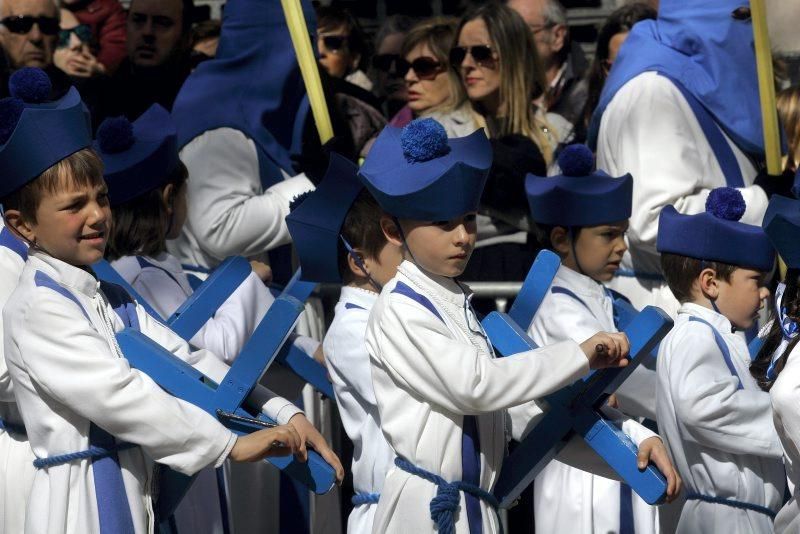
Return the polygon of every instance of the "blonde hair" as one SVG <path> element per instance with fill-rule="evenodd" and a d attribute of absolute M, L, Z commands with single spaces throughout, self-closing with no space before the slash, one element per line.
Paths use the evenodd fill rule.
<path fill-rule="evenodd" d="M 483 20 L 489 33 L 492 48 L 498 55 L 498 64 L 500 80 L 499 97 L 504 115 L 500 125 L 500 130 L 494 133 L 497 137 L 513 134 L 521 134 L 531 139 L 539 148 L 548 164 L 552 162 L 554 149 L 546 132 L 552 129 L 542 114 L 537 116 L 536 109 L 533 101 L 544 93 L 546 82 L 544 71 L 531 32 L 520 15 L 510 8 L 497 2 L 491 2 L 480 6 L 467 13 L 461 20 L 458 29 L 458 35 L 466 23 L 479 18 Z M 478 112 L 483 112 L 480 106 L 473 103 Z"/>
<path fill-rule="evenodd" d="M 778 93 L 777 100 L 778 114 L 787 136 L 788 150 L 788 155 L 787 168 L 797 169 L 800 157 L 800 86 L 792 86 Z"/>

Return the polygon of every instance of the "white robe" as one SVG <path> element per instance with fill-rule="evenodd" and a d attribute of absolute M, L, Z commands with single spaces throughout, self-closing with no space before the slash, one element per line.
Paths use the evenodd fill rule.
<path fill-rule="evenodd" d="M 613 98 L 604 112 L 600 125 L 597 150 L 597 166 L 613 176 L 621 176 L 629 172 L 633 177 L 633 207 L 627 238 L 629 250 L 623 258 L 622 267 L 625 271 L 655 274 L 661 274 L 659 255 L 655 249 L 659 214 L 664 206 L 673 204 L 680 213 L 695 214 L 704 211 L 706 198 L 711 189 L 727 185 L 716 158 L 689 104 L 672 82 L 654 72 L 646 72 L 625 83 Z M 618 276 L 607 285 L 627 296 L 637 308 L 652 305 L 659 306 L 674 317 L 679 305 L 665 282 Z M 726 136 L 740 167 L 746 187 L 740 189 L 748 207 L 741 222 L 760 226 L 767 205 L 767 196 L 760 187 L 752 185 L 757 173 L 753 163 Z"/>
<path fill-rule="evenodd" d="M 766 507 L 777 512 L 783 498 L 786 478 L 781 458 L 781 447 L 773 422 L 769 395 L 758 387 L 749 372 L 750 359 L 746 344 L 739 335 L 731 333 L 731 323 L 722 315 L 696 304 L 688 303 L 681 306 L 674 327 L 661 343 L 657 360 L 657 409 L 660 432 L 683 481 L 686 492 L 719 497 Z M 687 499 L 678 524 L 678 532 L 689 534 L 713 533 L 742 534 L 772 532 L 772 520 L 766 515 L 725 505 Z M 689 321 L 692 316 L 706 320 L 719 332 L 728 348 L 738 378 L 732 375 L 709 327 L 701 322 Z M 743 389 L 736 389 L 741 382 Z"/>
<path fill-rule="evenodd" d="M 378 297 L 376 293 L 362 289 L 344 286 L 335 309 L 335 316 L 323 343 L 327 366 L 333 386 L 343 426 L 354 446 L 352 471 L 355 493 L 380 494 L 387 472 L 393 465 L 394 453 L 381 432 L 378 408 L 372 383 L 370 363 L 364 340 L 370 311 Z M 348 520 L 347 534 L 368 534 L 372 532 L 373 520 L 377 506 L 373 504 L 364 504 L 353 509 Z"/>
<path fill-rule="evenodd" d="M 121 354 L 113 335 L 125 327 L 99 290 L 99 284 L 90 273 L 34 251 L 25 266 L 19 284 L 3 312 L 5 352 L 16 395 L 33 451 L 38 458 L 84 450 L 89 447 L 88 430 L 91 421 L 121 440 L 140 445 L 118 453 L 136 532 L 152 532 L 152 459 L 189 475 L 209 465 L 220 466 L 235 442 L 235 436 L 200 409 L 168 395 L 147 376 L 131 368 Z M 37 471 L 28 505 L 26 533 L 92 533 L 99 529 L 90 462 L 82 460 Z M 137 306 L 136 313 L 143 333 L 217 382 L 222 379 L 228 367 L 207 350 L 191 352 L 188 344 Z M 247 399 L 282 424 L 298 411 L 296 407 L 260 387 Z M 47 287 L 37 287 L 33 278 L 38 270 L 70 290 L 90 319 L 86 320 L 75 302 Z"/>
<path fill-rule="evenodd" d="M 489 492 L 494 485 L 506 451 L 507 419 L 511 425 L 510 434 L 518 440 L 533 428 L 544 412 L 534 401 L 569 384 L 588 373 L 588 361 L 578 345 L 572 340 L 505 358 L 493 358 L 485 341 L 466 325 L 465 295 L 452 279 L 426 274 L 409 261 L 402 263 L 395 278 L 386 285 L 372 311 L 367 328 L 366 343 L 372 367 L 373 382 L 383 434 L 398 456 L 451 482 L 462 479 L 462 423 L 464 415 L 476 415 L 480 446 L 480 487 Z M 373 533 L 434 533 L 435 526 L 429 515 L 429 503 L 438 490 L 432 483 L 394 467 L 387 474 L 374 522 Z M 577 462 L 594 472 L 613 477 L 613 472 L 578 438 L 570 441 L 559 457 Z M 421 304 L 393 290 L 400 281 L 431 300 L 442 320 Z M 481 500 L 483 531 L 488 534 L 500 531 L 495 513 Z M 456 533 L 463 534 L 469 532 L 464 497 L 462 493 L 460 512 L 456 512 Z M 468 311 L 471 328 L 478 329 L 477 318 Z"/>
<path fill-rule="evenodd" d="M 554 459 L 534 480 L 534 516 L 537 532 L 577 532 L 589 534 L 607 534 L 620 532 L 620 483 L 569 466 Z M 599 331 L 613 332 L 617 330 L 614 324 L 611 298 L 607 296 L 601 283 L 561 265 L 553 282 L 553 287 L 561 287 L 575 294 L 580 300 L 563 293 L 548 292 L 527 332 L 538 346 L 545 346 L 569 339 L 581 343 Z M 648 505 L 633 492 L 632 496 L 635 533 L 640 534 L 657 532 L 656 508 Z M 623 419 L 622 425 L 624 432 L 655 435 L 631 419 Z"/>

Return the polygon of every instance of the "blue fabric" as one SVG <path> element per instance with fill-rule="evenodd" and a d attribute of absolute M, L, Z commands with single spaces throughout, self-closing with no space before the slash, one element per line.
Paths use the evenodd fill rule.
<path fill-rule="evenodd" d="M 480 452 L 480 441 L 476 416 L 464 414 L 462 426 L 462 478 L 465 483 L 480 487 L 480 473 L 481 469 Z M 470 534 L 482 534 L 482 516 L 479 499 L 476 495 L 465 493 L 465 498 Z"/>
<path fill-rule="evenodd" d="M 359 172 L 359 177 L 385 211 L 395 217 L 425 221 L 447 221 L 469 212 L 477 210 L 492 162 L 492 147 L 482 129 L 467 136 L 447 140 L 450 149 L 446 154 L 427 161 L 409 161 L 403 151 L 400 128 L 386 126 L 379 135 Z"/>
<path fill-rule="evenodd" d="M 4 430 L 8 432 L 24 435 L 26 435 L 26 430 L 24 426 L 25 425 L 12 423 L 1 418 L 0 419 L 0 430 Z"/>
<path fill-rule="evenodd" d="M 697 500 L 710 503 L 723 505 L 738 509 L 754 511 L 761 514 L 766 515 L 772 519 L 776 517 L 777 513 L 766 507 L 759 505 L 718 497 L 691 492 L 686 494 L 686 501 Z"/>
<path fill-rule="evenodd" d="M 698 322 L 707 325 L 711 330 L 714 336 L 717 345 L 723 356 L 725 363 L 729 370 L 732 376 L 737 377 L 737 390 L 742 390 L 744 389 L 740 378 L 732 361 L 729 349 L 722 335 L 708 322 L 700 318 L 694 316 L 690 316 L 689 321 L 694 322 Z"/>
<path fill-rule="evenodd" d="M 665 280 L 662 274 L 655 273 L 651 273 L 620 268 L 616 272 L 614 276 L 624 277 L 631 278 L 637 278 L 643 280 L 651 281 L 664 282 Z"/>
<path fill-rule="evenodd" d="M 365 505 L 377 504 L 380 498 L 380 494 L 376 493 L 357 493 L 351 498 L 351 502 L 354 507 Z"/>
<path fill-rule="evenodd" d="M 186 273 L 189 284 L 193 291 L 195 291 L 203 284 L 203 280 L 196 275 L 190 273 Z"/>
<path fill-rule="evenodd" d="M 126 328 L 131 328 L 136 330 L 140 330 L 140 326 L 136 309 L 136 304 L 134 300 L 122 286 L 109 282 L 100 280 L 100 286 L 101 290 L 112 307 Z"/>
<path fill-rule="evenodd" d="M 630 486 L 624 483 L 620 483 L 620 510 L 619 517 L 620 525 L 619 534 L 635 534 L 635 527 L 633 511 L 632 490 Z"/>
<path fill-rule="evenodd" d="M 217 467 L 215 471 L 219 502 L 223 534 L 230 534 L 231 532 L 228 510 L 228 506 L 224 470 L 222 467 Z"/>
<path fill-rule="evenodd" d="M 41 271 L 36 271 L 34 278 L 34 282 L 37 287 L 46 287 L 60 294 L 77 305 L 86 319 L 91 322 L 88 314 L 79 301 L 69 290 L 59 284 L 48 275 Z"/>
<path fill-rule="evenodd" d="M 430 311 L 444 323 L 444 320 L 432 302 L 425 296 L 417 292 L 406 284 L 398 280 L 392 293 L 397 293 L 405 296 L 417 302 Z"/>
<path fill-rule="evenodd" d="M 345 309 L 357 309 L 364 310 L 366 309 L 362 307 L 353 303 L 347 302 L 345 304 Z"/>
<path fill-rule="evenodd" d="M 345 219 L 350 209 L 363 187 L 357 176 L 358 166 L 338 154 L 332 153 L 326 174 L 316 190 L 310 193 L 286 218 L 286 223 L 299 258 L 303 280 L 322 283 L 342 283 L 339 269 L 340 236 Z"/>
<path fill-rule="evenodd" d="M 588 305 L 573 292 L 566 288 L 559 286 L 551 286 L 551 294 L 562 294 L 570 297 L 578 302 L 591 312 L 591 310 Z"/>
<path fill-rule="evenodd" d="M 429 509 L 431 518 L 436 525 L 439 534 L 455 534 L 455 513 L 460 505 L 460 492 L 471 495 L 485 502 L 497 512 L 500 502 L 490 493 L 477 486 L 464 481 L 448 482 L 440 476 L 414 465 L 402 458 L 396 456 L 395 465 L 400 469 L 437 485 L 437 494 L 431 501 Z M 502 534 L 503 530 L 502 522 L 498 514 L 497 520 Z"/>
<path fill-rule="evenodd" d="M 229 0 L 225 6 L 219 47 L 215 58 L 204 62 L 190 75 L 179 92 L 173 107 L 173 114 L 177 127 L 179 149 L 196 137 L 207 131 L 225 127 L 241 131 L 254 142 L 259 151 L 268 156 L 262 171 L 262 183 L 271 185 L 282 180 L 280 169 L 293 173 L 290 155 L 297 120 L 306 116 L 308 107 L 303 105 L 305 90 L 280 3 L 272 0 Z M 316 34 L 315 21 L 310 1 L 304 0 L 302 4 L 310 34 Z"/>
<path fill-rule="evenodd" d="M 135 534 L 133 522 L 120 467 L 118 453 L 114 452 L 106 456 L 92 459 L 92 466 L 93 476 L 100 528 L 100 534 Z M 111 450 L 116 446 L 116 441 L 112 435 L 92 423 L 90 429 L 90 446 L 101 447 Z"/>
<path fill-rule="evenodd" d="M 790 268 L 800 268 L 800 227 L 800 200 L 792 199 L 775 194 L 770 200 L 762 224 L 763 229 L 780 256 Z"/>
<path fill-rule="evenodd" d="M 109 189 L 109 199 L 112 206 L 118 206 L 164 185 L 179 164 L 176 129 L 168 111 L 155 103 L 133 123 L 133 143 L 126 151 L 112 152 L 103 150 L 104 144 L 100 138 L 94 142 L 94 148 L 101 157 L 104 164 L 104 176 Z M 98 135 L 103 131 L 101 126 Z"/>
<path fill-rule="evenodd" d="M 603 89 L 598 106 L 594 112 L 588 134 L 589 145 L 594 150 L 597 145 L 597 137 L 603 113 L 614 96 L 627 82 L 642 73 L 654 71 L 667 75 L 681 83 L 701 104 L 740 149 L 760 159 L 765 155 L 755 58 L 752 22 L 732 19 L 731 12 L 748 4 L 742 0 L 661 0 L 657 19 L 641 21 L 634 26 L 619 53 Z"/>
<path fill-rule="evenodd" d="M 16 253 L 23 261 L 27 261 L 28 250 L 27 246 L 11 232 L 5 225 L 0 232 L 0 247 L 4 247 Z"/>
<path fill-rule="evenodd" d="M 659 229 L 657 239 L 657 250 L 661 253 L 670 253 L 708 261 L 718 261 L 741 267 L 751 267 L 761 271 L 770 271 L 773 266 L 775 255 L 772 245 L 761 227 L 718 218 L 708 212 L 691 215 L 680 214 L 673 206 L 669 205 L 662 209 L 659 219 Z"/>

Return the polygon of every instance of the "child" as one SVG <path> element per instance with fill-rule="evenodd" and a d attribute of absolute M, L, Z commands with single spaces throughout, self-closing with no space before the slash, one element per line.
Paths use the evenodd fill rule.
<path fill-rule="evenodd" d="M 344 284 L 335 311 L 335 316 L 323 343 L 326 364 L 334 389 L 343 425 L 354 446 L 352 470 L 356 494 L 353 499 L 354 508 L 348 520 L 348 534 L 368 534 L 372 532 L 375 510 L 387 471 L 391 467 L 394 454 L 381 432 L 369 360 L 364 341 L 369 315 L 381 289 L 395 274 L 402 257 L 400 248 L 386 241 L 379 223 L 382 211 L 357 178 L 357 166 L 337 154 L 332 154 L 329 170 L 317 189 L 301 202 L 285 220 L 297 248 L 304 279 L 316 282 Z"/>
<path fill-rule="evenodd" d="M 775 195 L 771 198 L 762 225 L 765 232 L 788 268 L 783 281 L 778 285 L 774 300 L 773 319 L 768 326 L 763 345 L 750 369 L 752 375 L 763 390 L 769 392 L 773 411 L 773 419 L 784 453 L 784 461 L 793 490 L 791 498 L 778 512 L 774 524 L 775 532 L 779 534 L 797 532 L 800 528 L 800 474 L 797 469 L 800 464 L 800 429 L 798 408 L 800 401 L 798 382 L 800 356 L 797 348 L 800 317 L 800 249 L 797 237 L 800 226 L 800 201 Z"/>
<path fill-rule="evenodd" d="M 553 285 L 528 329 L 529 336 L 541 347 L 569 339 L 580 342 L 598 331 L 616 331 L 610 292 L 602 285 L 614 276 L 626 247 L 624 236 L 631 210 L 632 176 L 613 178 L 601 171 L 593 172 L 593 155 L 585 145 L 571 145 L 564 149 L 557 160 L 564 175 L 553 177 L 527 176 L 526 187 L 532 218 L 544 234 L 544 242 L 561 257 L 562 263 L 553 281 Z M 656 531 L 656 509 L 632 494 L 629 486 L 568 466 L 554 459 L 534 480 L 534 518 L 538 532 L 560 531 L 596 533 L 632 532 L 643 533 Z M 633 420 L 625 419 L 621 423 L 626 432 L 637 438 L 640 456 L 651 456 L 672 484 L 680 485 L 662 442 L 657 436 Z M 607 415 L 619 417 L 619 412 Z"/>
<path fill-rule="evenodd" d="M 784 495 L 785 475 L 781 459 L 781 446 L 773 425 L 769 395 L 760 390 L 748 371 L 750 360 L 747 346 L 740 332 L 752 326 L 764 298 L 769 295 L 763 280 L 774 264 L 774 251 L 761 228 L 739 222 L 747 207 L 739 190 L 725 187 L 712 190 L 706 202 L 706 212 L 694 215 L 682 215 L 672 206 L 665 207 L 660 214 L 657 246 L 666 280 L 672 292 L 681 305 L 673 328 L 660 344 L 657 360 L 657 413 L 660 432 L 687 488 L 686 500 L 676 530 L 681 533 L 772 533 L 772 521 Z"/>
<path fill-rule="evenodd" d="M 401 130 L 389 126 L 379 135 L 359 175 L 388 216 L 381 217 L 381 226 L 388 241 L 403 249 L 403 259 L 396 276 L 384 287 L 369 317 L 366 338 L 382 431 L 398 457 L 385 480 L 374 522 L 373 532 L 468 532 L 499 532 L 497 515 L 488 508 L 497 504 L 490 495 L 506 450 L 506 408 L 521 405 L 528 415 L 512 418 L 512 434 L 518 438 L 530 418 L 543 412 L 533 401 L 570 384 L 587 373 L 590 367 L 625 365 L 629 345 L 624 334 L 597 334 L 581 346 L 572 340 L 505 358 L 494 358 L 491 346 L 471 307 L 467 291 L 455 278 L 461 274 L 471 254 L 476 236 L 475 214 L 491 162 L 490 144 L 481 130 L 466 137 L 448 140 L 443 127 L 433 119 L 414 120 Z"/>
<path fill-rule="evenodd" d="M 291 425 L 268 429 L 238 438 L 201 409 L 168 395 L 147 376 L 130 368 L 116 343 L 114 333 L 135 324 L 147 336 L 214 377 L 219 377 L 215 356 L 199 351 L 192 353 L 186 343 L 136 306 L 118 316 L 88 266 L 102 258 L 111 221 L 101 163 L 92 149 L 88 114 L 74 87 L 58 102 L 48 102 L 50 81 L 40 69 L 20 69 L 10 80 L 12 97 L 0 103 L 0 159 L 4 171 L 0 190 L 6 223 L 31 246 L 18 285 L 3 311 L 6 362 L 28 437 L 40 464 L 28 499 L 25 533 L 153 532 L 154 460 L 189 475 L 208 465 L 219 465 L 228 457 L 237 461 L 257 461 L 265 456 L 293 452 L 305 458 L 305 442 Z"/>

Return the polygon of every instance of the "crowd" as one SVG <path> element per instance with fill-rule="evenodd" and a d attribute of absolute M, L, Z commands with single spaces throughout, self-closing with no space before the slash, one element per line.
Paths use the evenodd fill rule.
<path fill-rule="evenodd" d="M 228 0 L 221 20 L 200 20 L 191 0 L 49 0 L 0 0 L 0 307 L 0 534 L 245 532 L 618 533 L 800 532 L 797 344 L 800 316 L 800 249 L 792 234 L 800 224 L 800 86 L 778 91 L 776 110 L 761 110 L 750 8 L 736 0 L 627 2 L 600 24 L 592 58 L 571 36 L 567 10 L 556 0 L 466 1 L 458 17 L 387 17 L 372 36 L 346 8 L 302 2 L 334 136 L 321 140 L 279 1 Z M 666 478 L 665 502 L 650 505 L 574 433 L 539 473 L 516 509 L 501 513 L 492 493 L 511 443 L 535 438 L 549 409 L 545 398 L 591 372 L 628 366 L 630 349 L 619 310 L 658 306 L 675 324 L 650 356 L 610 395 L 601 412 L 637 450 L 637 467 L 655 465 Z M 117 334 L 136 329 L 213 384 L 221 384 L 299 266 L 303 280 L 337 288 L 338 303 L 314 294 L 286 342 L 312 366 L 323 366 L 336 398 L 323 400 L 288 368 L 271 369 L 245 399 L 247 414 L 272 421 L 267 428 L 243 435 L 130 365 Z M 473 298 L 469 282 L 523 282 L 541 251 L 555 252 L 562 262 L 529 323 L 516 325 L 529 336 L 530 350 L 502 358 L 481 320 L 496 300 Z M 230 256 L 245 256 L 252 271 L 200 329 L 183 339 L 168 320 Z M 313 449 L 328 463 L 339 486 L 309 507 L 305 489 L 290 491 L 291 458 L 304 463 Z M 784 155 L 780 174 L 768 174 L 762 116 L 777 110 Z M 196 478 L 176 509 L 161 513 L 176 473 Z M 91 268 L 106 260 L 119 277 L 116 286 Z"/>

